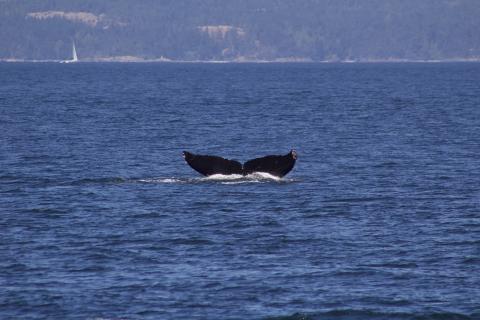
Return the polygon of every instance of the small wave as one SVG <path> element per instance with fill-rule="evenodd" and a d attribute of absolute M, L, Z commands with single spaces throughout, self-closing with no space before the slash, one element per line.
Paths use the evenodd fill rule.
<path fill-rule="evenodd" d="M 14 182 L 19 180 L 23 177 L 11 175 L 1 175 L 0 177 L 0 181 L 5 181 L 7 182 L 14 181 Z"/>
<path fill-rule="evenodd" d="M 277 316 L 264 318 L 268 320 L 334 320 L 380 320 L 438 320 L 450 319 L 453 320 L 464 320 L 477 319 L 477 314 L 468 315 L 450 312 L 428 313 L 423 313 L 381 312 L 366 310 L 334 310 L 320 313 L 311 313 L 305 314 L 301 313 L 297 313 L 287 316 Z"/>
<path fill-rule="evenodd" d="M 91 178 L 85 178 L 66 183 L 66 184 L 71 185 L 102 184 L 144 183 L 151 184 L 187 184 L 208 183 L 233 184 L 256 183 L 279 182 L 283 183 L 294 181 L 290 179 L 285 179 L 262 172 L 256 172 L 245 176 L 236 174 L 229 175 L 217 174 L 206 177 L 187 178 L 179 177 L 155 177 L 135 178 L 113 177 Z"/>
<path fill-rule="evenodd" d="M 392 200 L 395 198 L 388 196 L 380 196 L 376 197 L 364 197 L 342 198 L 328 199 L 322 201 L 325 203 L 354 203 L 371 202 L 375 202 Z"/>
<path fill-rule="evenodd" d="M 104 184 L 102 185 L 111 184 L 135 183 L 178 183 L 185 182 L 187 179 L 169 178 L 134 178 L 112 177 L 107 177 L 103 178 L 86 178 L 74 181 L 68 184 L 74 185 L 95 184 Z"/>
<path fill-rule="evenodd" d="M 146 183 L 181 183 L 186 181 L 181 179 L 175 178 L 145 178 L 144 179 L 140 179 L 136 180 L 139 182 Z"/>
<path fill-rule="evenodd" d="M 128 182 L 128 179 L 127 179 L 120 177 L 103 177 L 101 178 L 86 178 L 78 180 L 76 180 L 67 184 L 74 185 L 78 185 L 97 184 L 116 184 Z"/>

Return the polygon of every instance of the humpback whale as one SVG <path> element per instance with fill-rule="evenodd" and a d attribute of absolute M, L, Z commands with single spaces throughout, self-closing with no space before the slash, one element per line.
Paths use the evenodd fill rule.
<path fill-rule="evenodd" d="M 296 151 L 292 149 L 287 155 L 270 155 L 263 157 L 249 160 L 242 165 L 239 161 L 227 159 L 218 156 L 193 154 L 187 151 L 183 151 L 183 156 L 188 165 L 193 169 L 203 175 L 208 176 L 215 174 L 221 174 L 226 175 L 233 174 L 246 175 L 255 172 L 265 172 L 278 177 L 283 177 L 292 170 L 295 164 L 297 157 Z"/>

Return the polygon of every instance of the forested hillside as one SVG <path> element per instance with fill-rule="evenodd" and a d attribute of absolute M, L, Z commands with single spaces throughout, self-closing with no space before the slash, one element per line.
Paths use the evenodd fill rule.
<path fill-rule="evenodd" d="M 136 59 L 248 61 L 273 60 L 301 61 L 306 60 L 324 61 L 429 60 L 480 59 L 480 0 L 284 0 L 144 0 L 140 1 L 128 0 L 0 0 L 0 59 L 22 59 L 29 60 L 66 59 L 71 56 L 72 41 L 76 42 L 79 59 Z"/>

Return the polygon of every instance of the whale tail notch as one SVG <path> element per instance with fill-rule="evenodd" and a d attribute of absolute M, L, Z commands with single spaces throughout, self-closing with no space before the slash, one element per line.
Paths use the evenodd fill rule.
<path fill-rule="evenodd" d="M 263 157 L 250 160 L 242 164 L 235 160 L 226 159 L 221 157 L 208 155 L 199 155 L 191 153 L 187 151 L 183 151 L 183 156 L 188 165 L 193 169 L 203 175 L 208 176 L 215 174 L 222 174 L 226 175 L 233 174 L 245 175 L 257 172 L 265 172 L 275 176 L 282 177 L 289 173 L 294 167 L 297 157 L 296 151 L 292 149 L 287 155 L 270 155 Z"/>

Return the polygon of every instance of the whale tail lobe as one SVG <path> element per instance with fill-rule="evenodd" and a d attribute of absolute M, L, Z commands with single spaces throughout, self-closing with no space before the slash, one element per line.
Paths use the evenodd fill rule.
<path fill-rule="evenodd" d="M 222 174 L 226 175 L 231 174 L 243 174 L 242 164 L 238 161 L 226 159 L 217 156 L 203 155 L 198 155 L 191 153 L 187 151 L 183 151 L 183 156 L 186 162 L 195 170 L 203 175 L 208 176 L 215 174 Z"/>
<path fill-rule="evenodd" d="M 183 157 L 190 167 L 203 175 L 208 176 L 215 174 L 225 174 L 223 175 L 235 174 L 246 175 L 255 172 L 265 172 L 275 176 L 282 177 L 289 173 L 293 168 L 297 158 L 297 154 L 295 150 L 291 150 L 287 155 L 270 155 L 263 157 L 250 160 L 242 164 L 235 160 L 226 159 L 218 156 L 204 155 L 199 155 L 191 153 L 187 151 L 183 151 Z"/>

